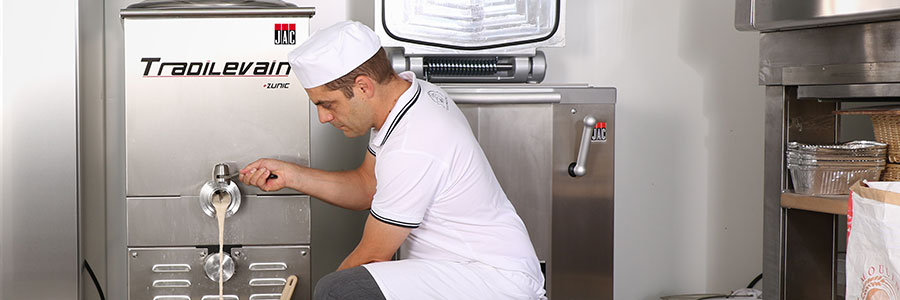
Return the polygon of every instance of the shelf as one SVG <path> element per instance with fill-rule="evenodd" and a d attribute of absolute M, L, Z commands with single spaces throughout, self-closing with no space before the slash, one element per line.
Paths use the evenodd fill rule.
<path fill-rule="evenodd" d="M 849 195 L 841 195 L 815 196 L 805 195 L 788 192 L 783 192 L 781 196 L 781 206 L 785 208 L 798 209 L 832 214 L 845 215 L 847 214 Z"/>

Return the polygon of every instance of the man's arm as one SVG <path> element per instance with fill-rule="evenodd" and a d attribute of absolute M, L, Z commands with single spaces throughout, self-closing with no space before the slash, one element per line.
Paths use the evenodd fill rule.
<path fill-rule="evenodd" d="M 338 270 L 348 269 L 372 262 L 389 261 L 393 255 L 412 230 L 412 228 L 402 227 L 385 223 L 376 219 L 370 214 L 366 222 L 362 238 L 359 244 L 345 259 L 339 267 Z"/>
<path fill-rule="evenodd" d="M 273 159 L 260 159 L 246 166 L 240 172 L 240 181 L 248 185 L 256 186 L 265 191 L 274 191 L 287 187 L 307 194 L 339 207 L 357 210 L 362 210 L 370 208 L 376 185 L 374 171 L 375 157 L 367 151 L 364 160 L 360 167 L 354 170 L 332 172 L 309 168 L 286 162 Z M 268 178 L 271 173 L 279 177 L 272 180 Z"/>

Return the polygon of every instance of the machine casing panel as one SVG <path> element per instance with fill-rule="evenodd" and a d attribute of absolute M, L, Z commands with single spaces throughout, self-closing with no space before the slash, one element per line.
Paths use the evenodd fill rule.
<path fill-rule="evenodd" d="M 218 283 L 208 278 L 203 268 L 204 258 L 218 252 L 217 221 L 203 212 L 200 188 L 212 178 L 213 165 L 227 163 L 232 174 L 260 157 L 276 158 L 305 166 L 310 166 L 310 106 L 306 95 L 287 63 L 287 53 L 308 37 L 310 14 L 297 14 L 296 10 L 279 15 L 267 9 L 266 15 L 232 14 L 234 10 L 208 10 L 209 14 L 178 15 L 179 11 L 163 12 L 125 9 L 123 13 L 125 36 L 125 124 L 126 224 L 128 289 L 128 299 L 204 299 L 218 295 Z M 234 261 L 235 275 L 224 283 L 224 293 L 242 299 L 277 299 L 283 286 L 277 283 L 291 275 L 299 276 L 298 286 L 292 299 L 310 299 L 314 280 L 311 271 L 311 226 L 310 197 L 289 189 L 267 192 L 237 183 L 243 200 L 240 208 L 225 221 L 225 251 Z M 153 265 L 189 265 L 187 272 L 156 272 Z M 282 270 L 249 270 L 253 263 L 284 265 Z"/>

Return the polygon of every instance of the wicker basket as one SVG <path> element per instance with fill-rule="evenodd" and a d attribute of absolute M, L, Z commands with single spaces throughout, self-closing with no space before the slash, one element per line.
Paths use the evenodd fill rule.
<path fill-rule="evenodd" d="M 887 163 L 885 169 L 882 174 L 881 179 L 883 181 L 900 181 L 900 164 Z"/>
<path fill-rule="evenodd" d="M 888 144 L 888 160 L 892 163 L 900 163 L 900 115 L 870 115 L 873 124 L 874 134 L 877 141 L 883 143 Z"/>

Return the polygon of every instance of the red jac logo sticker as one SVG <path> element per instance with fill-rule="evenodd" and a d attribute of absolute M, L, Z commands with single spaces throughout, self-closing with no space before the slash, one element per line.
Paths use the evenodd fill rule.
<path fill-rule="evenodd" d="M 296 24 L 274 24 L 275 36 L 274 40 L 274 44 L 279 45 L 294 45 L 296 42 Z"/>
<path fill-rule="evenodd" d="M 597 122 L 591 133 L 590 141 L 593 143 L 600 142 L 607 142 L 607 122 Z"/>

